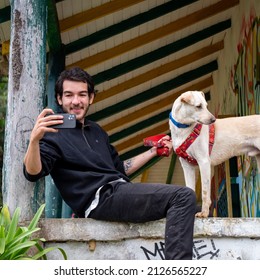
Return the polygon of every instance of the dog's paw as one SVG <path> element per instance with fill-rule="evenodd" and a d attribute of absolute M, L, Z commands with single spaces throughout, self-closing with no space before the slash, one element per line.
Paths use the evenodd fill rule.
<path fill-rule="evenodd" d="M 197 212 L 195 215 L 195 217 L 202 218 L 207 218 L 209 216 L 209 212 L 205 211 L 203 212 Z"/>

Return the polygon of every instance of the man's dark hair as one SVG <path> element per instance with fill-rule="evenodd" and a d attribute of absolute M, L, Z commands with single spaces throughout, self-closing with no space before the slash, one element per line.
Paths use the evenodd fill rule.
<path fill-rule="evenodd" d="M 89 95 L 92 93 L 96 94 L 95 93 L 94 86 L 94 82 L 92 78 L 87 72 L 82 69 L 78 67 L 76 67 L 69 69 L 62 71 L 55 85 L 55 94 L 56 102 L 58 96 L 62 97 L 63 91 L 63 83 L 65 80 L 82 82 L 87 83 L 88 87 L 88 91 Z"/>

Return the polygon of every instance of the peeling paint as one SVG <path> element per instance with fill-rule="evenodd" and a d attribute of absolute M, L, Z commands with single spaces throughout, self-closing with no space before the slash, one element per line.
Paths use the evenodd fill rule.
<path fill-rule="evenodd" d="M 23 66 L 21 58 L 21 41 L 20 34 L 22 34 L 22 24 L 21 15 L 20 11 L 16 10 L 14 10 L 14 21 L 13 19 L 14 27 L 14 37 L 12 41 L 12 56 L 13 64 L 12 62 L 13 81 L 13 85 L 14 91 L 18 91 L 20 87 L 20 81 L 22 70 L 23 70 Z"/>

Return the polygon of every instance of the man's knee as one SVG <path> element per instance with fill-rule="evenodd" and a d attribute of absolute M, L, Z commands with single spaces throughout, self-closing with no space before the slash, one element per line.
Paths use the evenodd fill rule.
<path fill-rule="evenodd" d="M 196 193 L 190 188 L 186 187 L 182 187 L 179 191 L 180 200 L 184 203 L 187 204 L 194 206 L 195 209 L 196 205 Z"/>

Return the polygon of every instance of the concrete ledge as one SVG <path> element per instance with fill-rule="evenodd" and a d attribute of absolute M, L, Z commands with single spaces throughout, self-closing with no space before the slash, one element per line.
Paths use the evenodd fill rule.
<path fill-rule="evenodd" d="M 92 220 L 93 219 L 41 219 L 39 225 L 41 230 L 38 234 L 46 239 L 45 247 L 52 247 L 56 246 L 64 249 L 70 260 L 96 260 L 100 259 L 105 260 L 111 259 L 156 260 L 164 259 L 164 237 L 165 219 L 141 224 L 108 222 Z M 235 259 L 243 259 L 247 260 L 254 259 L 260 259 L 260 219 L 254 218 L 210 218 L 206 219 L 196 219 L 195 222 L 193 246 L 193 259 L 216 259 L 220 260 Z M 62 259 L 60 252 L 56 250 L 48 253 L 48 258 L 53 260 Z"/>
<path fill-rule="evenodd" d="M 116 241 L 124 239 L 145 238 L 164 238 L 165 219 L 153 222 L 139 224 L 98 221 L 91 219 L 44 219 L 40 221 L 39 225 L 41 229 L 41 235 L 48 241 L 87 241 L 91 240 L 102 241 Z M 195 219 L 194 238 L 203 237 L 234 237 L 239 238 L 243 237 L 250 238 L 260 238 L 260 219 L 254 218 L 210 218 L 206 219 Z"/>
<path fill-rule="evenodd" d="M 196 219 L 195 224 L 194 233 L 194 237 L 230 237 L 235 238 L 233 237 L 240 238 L 244 237 L 247 238 L 260 238 L 260 219 L 254 218 L 210 218 L 206 219 Z"/>

